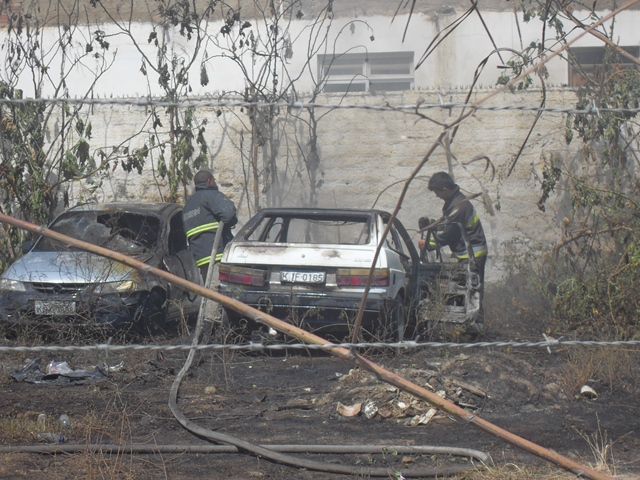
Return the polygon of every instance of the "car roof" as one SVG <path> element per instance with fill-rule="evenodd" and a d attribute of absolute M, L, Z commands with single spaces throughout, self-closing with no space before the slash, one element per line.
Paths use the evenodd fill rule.
<path fill-rule="evenodd" d="M 268 215 L 278 215 L 287 216 L 306 215 L 329 216 L 356 215 L 370 215 L 375 214 L 380 215 L 386 218 L 390 216 L 389 212 L 377 209 L 336 208 L 296 208 L 265 208 L 260 210 L 257 214 Z"/>
<path fill-rule="evenodd" d="M 176 210 L 182 208 L 182 205 L 176 203 L 160 202 L 139 202 L 135 203 L 125 202 L 109 202 L 105 203 L 90 203 L 78 205 L 66 211 L 118 211 L 148 214 L 163 216 Z"/>

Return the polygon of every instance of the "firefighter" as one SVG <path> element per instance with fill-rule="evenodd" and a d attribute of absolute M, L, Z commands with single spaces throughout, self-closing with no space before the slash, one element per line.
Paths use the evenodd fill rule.
<path fill-rule="evenodd" d="M 461 262 L 469 261 L 469 251 L 465 243 L 460 227 L 461 225 L 471 246 L 471 250 L 475 260 L 475 270 L 479 277 L 480 284 L 479 288 L 481 305 L 484 292 L 484 284 L 485 268 L 488 252 L 487 243 L 482 225 L 474 206 L 462 192 L 451 176 L 445 172 L 437 172 L 429 180 L 428 189 L 435 193 L 437 197 L 444 201 L 443 210 L 443 225 L 431 234 L 427 249 L 431 250 L 435 249 L 436 244 L 449 246 L 454 256 Z M 418 222 L 420 230 L 436 221 L 427 217 L 421 217 Z M 482 321 L 482 306 L 480 316 L 476 323 L 481 329 Z"/>
<path fill-rule="evenodd" d="M 210 263 L 213 245 L 220 221 L 225 222 L 221 240 L 214 261 L 220 261 L 224 247 L 233 237 L 231 229 L 237 223 L 236 208 L 233 202 L 219 190 L 212 172 L 205 170 L 201 170 L 194 175 L 195 193 L 186 202 L 183 212 L 183 222 L 190 248 L 204 281 L 206 281 L 208 269 Z"/>

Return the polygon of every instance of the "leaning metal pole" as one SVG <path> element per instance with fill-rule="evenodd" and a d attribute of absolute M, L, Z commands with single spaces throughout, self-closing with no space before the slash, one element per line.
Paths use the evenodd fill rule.
<path fill-rule="evenodd" d="M 355 354 L 343 347 L 330 347 L 326 350 L 333 355 L 352 362 L 373 373 L 381 380 L 428 402 L 432 405 L 463 420 L 467 423 L 506 442 L 556 465 L 580 477 L 596 480 L 612 480 L 612 478 L 578 463 L 553 451 L 533 443 L 468 412 L 454 404 L 361 356 Z M 175 285 L 212 300 L 253 320 L 271 327 L 281 332 L 311 344 L 322 345 L 333 345 L 320 337 L 251 307 L 236 300 L 124 255 L 98 246 L 63 235 L 43 227 L 21 220 L 0 213 L 0 221 L 37 234 L 45 236 L 64 244 L 108 258 L 134 268 L 144 275 L 155 275 Z"/>
<path fill-rule="evenodd" d="M 211 288 L 214 280 L 214 276 L 217 277 L 214 273 L 218 248 L 222 239 L 222 233 L 225 225 L 224 222 L 220 221 L 217 229 L 212 248 L 211 255 L 206 277 L 203 279 L 205 288 Z M 215 318 L 208 318 L 207 315 L 210 310 L 217 309 L 216 304 L 206 297 L 202 296 L 201 299 L 200 307 L 198 315 L 198 322 L 205 321 L 212 323 L 214 322 Z M 213 285 L 217 288 L 217 284 Z"/>

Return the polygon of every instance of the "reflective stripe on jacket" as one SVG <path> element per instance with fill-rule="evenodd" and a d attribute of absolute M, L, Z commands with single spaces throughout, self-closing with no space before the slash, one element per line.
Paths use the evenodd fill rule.
<path fill-rule="evenodd" d="M 467 260 L 469 256 L 460 228 L 462 226 L 469 241 L 474 257 L 479 258 L 488 255 L 488 248 L 483 228 L 478 215 L 473 205 L 461 191 L 457 185 L 455 192 L 445 203 L 443 207 L 443 215 L 447 220 L 441 231 L 434 233 L 439 244 L 444 245 L 448 245 L 458 260 Z"/>
<path fill-rule="evenodd" d="M 196 235 L 206 231 L 217 231 L 218 225 L 219 227 L 219 222 L 212 222 L 212 223 L 201 225 L 187 231 L 186 235 L 188 239 Z"/>
<path fill-rule="evenodd" d="M 204 257 L 196 261 L 196 266 L 199 267 L 210 264 L 211 259 L 211 255 Z M 223 253 L 221 252 L 222 253 L 217 253 L 215 258 L 215 262 L 220 262 L 222 258 Z"/>

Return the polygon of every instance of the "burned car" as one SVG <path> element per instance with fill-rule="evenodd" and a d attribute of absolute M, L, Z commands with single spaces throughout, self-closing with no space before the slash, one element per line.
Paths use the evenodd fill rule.
<path fill-rule="evenodd" d="M 391 215 L 380 210 L 284 208 L 268 208 L 260 211 L 244 225 L 225 249 L 219 268 L 220 283 L 219 291 L 244 303 L 308 329 L 326 332 L 347 330 L 352 326 L 361 303 L 376 250 Z M 374 266 L 374 275 L 364 308 L 364 328 L 373 336 L 369 338 L 402 340 L 405 336 L 407 314 L 418 290 L 417 276 L 419 260 L 417 251 L 401 222 L 395 219 Z M 234 311 L 228 310 L 227 315 L 233 324 L 240 320 Z"/>
<path fill-rule="evenodd" d="M 219 268 L 220 283 L 219 291 L 224 294 L 303 328 L 323 334 L 338 332 L 350 332 L 363 297 L 368 276 L 377 247 L 391 218 L 390 213 L 380 210 L 279 208 L 268 208 L 260 211 L 241 229 L 225 249 Z M 418 329 L 422 332 L 439 325 L 465 328 L 472 325 L 481 311 L 480 283 L 472 262 L 460 262 L 446 256 L 439 246 L 434 252 L 418 252 L 405 228 L 398 219 L 394 219 L 374 266 L 373 279 L 364 307 L 363 326 L 368 340 L 403 341 Z M 231 324 L 253 330 L 261 327 L 241 318 L 234 310 L 225 310 L 226 315 Z"/>
<path fill-rule="evenodd" d="M 138 331 L 159 331 L 170 320 L 197 313 L 199 302 L 196 296 L 152 275 L 144 275 L 132 268 L 112 260 L 73 248 L 41 235 L 35 242 L 26 242 L 23 246 L 24 255 L 7 269 L 0 278 L 0 319 L 10 323 L 33 322 L 124 328 L 133 327 Z M 201 283 L 200 276 L 188 247 L 182 221 L 182 208 L 179 204 L 165 203 L 135 204 L 113 203 L 82 205 L 69 209 L 56 218 L 49 227 L 53 231 L 124 254 L 196 283 Z"/>

